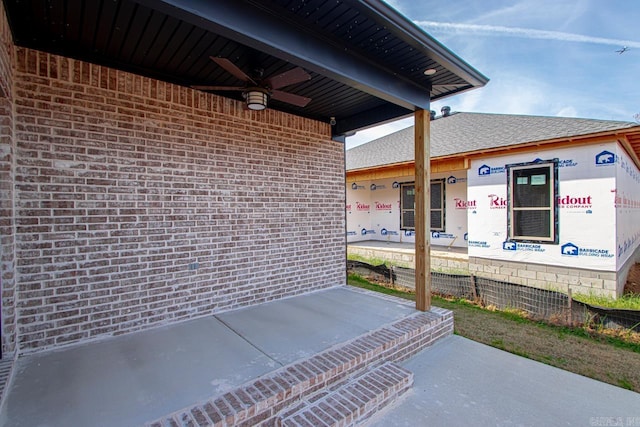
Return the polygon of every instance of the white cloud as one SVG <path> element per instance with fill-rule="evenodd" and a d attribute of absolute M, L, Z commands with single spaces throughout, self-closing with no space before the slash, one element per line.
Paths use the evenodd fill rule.
<path fill-rule="evenodd" d="M 483 25 L 456 23 L 425 21 L 413 21 L 418 25 L 428 30 L 434 30 L 469 34 L 494 35 L 526 38 L 531 39 L 543 39 L 572 42 L 600 44 L 614 46 L 627 46 L 631 48 L 640 48 L 640 42 L 635 41 L 589 36 L 564 32 L 512 27 L 489 25 Z"/>
<path fill-rule="evenodd" d="M 635 104 L 629 109 L 629 100 L 637 99 L 628 84 L 623 92 L 611 89 L 627 75 L 635 75 L 629 65 L 640 46 L 640 42 L 625 39 L 636 35 L 609 38 L 589 36 L 570 32 L 537 30 L 525 27 L 530 25 L 536 27 L 542 15 L 551 15 L 556 18 L 553 25 L 557 28 L 568 28 L 568 24 L 585 11 L 566 4 L 543 0 L 544 7 L 540 7 L 540 3 L 522 3 L 489 12 L 481 18 L 508 22 L 517 26 L 484 25 L 452 23 L 465 16 L 441 16 L 443 22 L 414 20 L 416 24 L 428 31 L 440 34 L 439 39 L 450 47 L 457 46 L 456 53 L 492 79 L 487 86 L 434 102 L 430 106 L 439 115 L 442 106 L 450 106 L 453 111 L 591 118 L 634 121 L 633 114 L 639 111 Z M 590 49 L 568 49 L 560 44 L 550 44 L 539 59 L 544 66 L 526 63 L 534 55 L 517 48 L 505 64 L 506 51 L 511 45 L 501 39 L 501 50 L 494 54 L 493 41 L 480 36 L 509 38 L 538 39 L 575 43 L 604 45 L 619 48 L 626 45 L 632 49 L 631 54 L 609 56 L 610 60 L 626 60 L 627 68 L 618 68 L 613 81 L 605 85 L 603 80 L 593 86 L 589 80 L 590 74 L 596 74 L 598 64 L 607 65 L 600 56 L 594 60 Z M 358 132 L 355 136 L 347 138 L 346 148 L 351 148 L 413 125 L 412 117 Z M 401 11 L 408 8 L 406 1 L 398 0 L 387 0 L 391 5 Z M 577 78 L 566 78 L 574 72 Z M 525 8 L 533 6 L 535 13 Z M 571 68 L 573 63 L 582 68 Z M 551 48 L 562 47 L 559 52 Z M 600 86 L 609 88 L 599 91 Z M 585 69 L 584 64 L 591 64 Z"/>
<path fill-rule="evenodd" d="M 471 24 L 482 24 L 491 23 L 499 26 L 501 22 L 509 26 L 522 27 L 528 27 L 527 23 L 535 24 L 542 23 L 547 27 L 559 29 L 566 28 L 577 19 L 589 12 L 589 1 L 582 0 L 572 1 L 542 0 L 536 0 L 534 1 L 522 1 L 492 10 L 490 5 L 483 11 L 473 16 L 466 16 L 464 22 Z M 434 19 L 437 21 L 445 21 L 445 19 Z M 449 21 L 459 21 L 456 18 Z"/>
<path fill-rule="evenodd" d="M 476 112 L 484 112 L 508 114 L 543 115 L 548 115 L 555 101 L 561 94 L 550 96 L 551 91 L 547 84 L 537 79 L 516 74 L 503 73 L 484 87 L 476 90 L 433 103 L 431 107 L 439 113 L 442 105 L 450 105 L 453 111 Z"/>
<path fill-rule="evenodd" d="M 450 106 L 453 112 L 480 112 L 510 114 L 537 115 L 549 115 L 552 110 L 549 104 L 555 101 L 549 99 L 547 95 L 550 91 L 546 84 L 536 80 L 518 75 L 503 75 L 498 82 L 492 83 L 485 87 L 432 103 L 430 108 L 440 115 L 442 106 Z M 348 149 L 373 140 L 413 125 L 413 116 L 362 131 L 351 137 L 347 137 L 346 148 Z"/>
<path fill-rule="evenodd" d="M 578 117 L 578 113 L 576 109 L 572 106 L 568 106 L 561 108 L 555 115 L 558 117 Z"/>

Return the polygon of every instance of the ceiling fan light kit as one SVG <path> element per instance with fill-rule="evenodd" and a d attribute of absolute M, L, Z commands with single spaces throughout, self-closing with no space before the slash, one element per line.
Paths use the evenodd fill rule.
<path fill-rule="evenodd" d="M 248 109 L 257 111 L 267 109 L 267 102 L 271 99 L 303 108 L 312 100 L 310 98 L 280 90 L 278 89 L 307 81 L 312 78 L 304 69 L 297 67 L 272 76 L 265 79 L 261 78 L 262 72 L 259 73 L 260 77 L 253 78 L 247 74 L 227 58 L 210 56 L 210 59 L 227 72 L 243 82 L 245 86 L 192 85 L 192 88 L 200 90 L 211 91 L 240 91 L 246 103 Z"/>
<path fill-rule="evenodd" d="M 245 92 L 243 93 L 246 103 L 248 109 L 258 111 L 263 110 L 267 107 L 268 97 L 268 92 L 261 88 L 250 88 Z"/>

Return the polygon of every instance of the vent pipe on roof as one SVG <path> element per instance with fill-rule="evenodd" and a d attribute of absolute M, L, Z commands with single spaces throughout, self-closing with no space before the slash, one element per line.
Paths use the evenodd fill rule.
<path fill-rule="evenodd" d="M 436 116 L 436 111 L 434 110 L 430 110 L 430 120 L 434 120 Z"/>
<path fill-rule="evenodd" d="M 443 106 L 441 109 L 441 111 L 442 117 L 446 117 L 450 115 L 451 109 L 449 106 Z"/>

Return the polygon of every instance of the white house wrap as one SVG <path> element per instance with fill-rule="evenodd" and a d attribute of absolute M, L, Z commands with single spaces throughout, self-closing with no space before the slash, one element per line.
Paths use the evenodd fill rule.
<path fill-rule="evenodd" d="M 629 267 L 640 259 L 640 176 L 638 154 L 640 126 L 633 123 L 565 118 L 459 113 L 434 119 L 431 124 L 432 190 L 431 244 L 435 246 L 467 248 L 470 272 L 476 275 L 530 286 L 614 295 L 622 294 Z M 411 127 L 347 151 L 347 242 L 370 240 L 413 242 L 413 232 L 406 213 L 411 211 L 411 198 L 402 199 L 413 180 L 413 156 L 409 144 Z"/>

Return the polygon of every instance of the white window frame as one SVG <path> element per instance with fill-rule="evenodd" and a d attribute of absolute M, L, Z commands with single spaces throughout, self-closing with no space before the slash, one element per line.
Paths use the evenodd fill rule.
<path fill-rule="evenodd" d="M 434 210 L 430 209 L 430 231 L 445 231 L 445 221 L 446 217 L 445 200 L 446 200 L 445 193 L 445 179 L 430 180 L 430 185 L 441 185 L 441 207 L 436 210 L 440 210 L 440 217 L 441 227 L 437 228 L 431 227 L 431 215 Z M 409 186 L 413 187 L 415 192 L 415 182 L 400 183 L 400 230 L 411 230 L 415 231 L 415 222 L 413 227 L 407 226 L 404 223 L 404 214 L 406 211 L 410 211 L 414 212 L 414 220 L 415 218 L 415 198 L 414 201 L 414 206 L 408 208 L 404 206 L 404 189 Z M 432 194 L 431 187 L 430 189 L 430 195 Z"/>
<path fill-rule="evenodd" d="M 559 240 L 558 231 L 558 159 L 506 165 L 508 190 L 507 199 L 508 218 L 507 222 L 508 226 L 508 241 L 539 243 L 558 244 Z M 531 180 L 541 175 L 526 175 L 527 182 L 518 184 L 517 180 L 514 176 L 516 172 L 536 169 L 547 168 L 548 170 L 549 183 L 548 206 L 515 206 L 520 204 L 515 202 L 514 198 L 516 193 L 515 187 L 519 185 L 533 185 Z M 541 211 L 549 213 L 549 227 L 544 236 L 528 235 L 521 235 L 516 233 L 516 230 L 520 228 L 516 222 L 517 212 L 523 212 L 526 211 Z"/>
<path fill-rule="evenodd" d="M 400 230 L 415 230 L 415 182 L 407 182 L 405 183 L 401 183 L 399 189 L 400 187 Z M 404 207 L 404 192 L 406 187 L 413 187 L 414 193 L 414 202 L 413 206 L 409 207 Z M 413 212 L 414 222 L 414 226 L 409 226 L 405 225 L 404 220 L 405 216 L 404 214 L 409 211 Z"/>
<path fill-rule="evenodd" d="M 432 204 L 430 200 L 430 231 L 445 231 L 445 200 L 446 202 L 445 193 L 445 179 L 436 179 L 430 181 L 430 199 L 433 194 L 433 186 L 440 186 L 440 206 L 438 209 L 434 209 Z M 433 213 L 440 210 L 440 227 L 434 227 L 432 221 Z"/>

